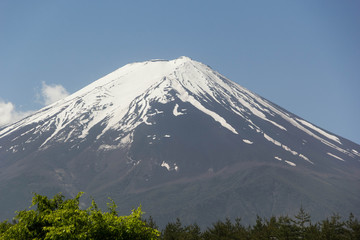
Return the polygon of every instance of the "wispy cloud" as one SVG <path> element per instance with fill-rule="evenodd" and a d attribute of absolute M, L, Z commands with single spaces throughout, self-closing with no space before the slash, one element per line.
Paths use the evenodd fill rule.
<path fill-rule="evenodd" d="M 0 127 L 13 123 L 29 115 L 35 111 L 22 111 L 17 109 L 15 105 L 11 102 L 3 101 L 5 100 L 0 99 Z M 37 94 L 38 101 L 43 105 L 48 105 L 69 95 L 66 89 L 61 85 L 55 84 L 49 85 L 42 81 L 42 87 L 40 93 Z"/>
<path fill-rule="evenodd" d="M 49 85 L 44 82 L 42 82 L 41 96 L 42 102 L 44 105 L 48 105 L 53 103 L 69 95 L 69 94 L 65 88 L 61 85 L 55 84 Z"/>
<path fill-rule="evenodd" d="M 33 111 L 18 111 L 13 103 L 4 101 L 0 99 L 0 127 L 5 125 L 10 124 L 19 120 L 31 114 Z"/>

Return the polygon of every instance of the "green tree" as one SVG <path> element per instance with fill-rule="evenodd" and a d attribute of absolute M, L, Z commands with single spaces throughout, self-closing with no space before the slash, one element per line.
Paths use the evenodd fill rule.
<path fill-rule="evenodd" d="M 296 227 L 293 224 L 293 222 L 291 218 L 287 216 L 280 216 L 278 219 L 278 228 L 279 226 L 278 233 L 278 239 L 282 239 L 286 240 L 297 239 L 296 231 Z"/>
<path fill-rule="evenodd" d="M 352 213 L 349 216 L 348 220 L 346 221 L 346 225 L 345 225 L 348 231 L 347 230 L 348 239 L 352 240 L 356 240 L 360 239 L 360 222 L 356 219 Z"/>
<path fill-rule="evenodd" d="M 19 240 L 36 239 L 53 240 L 68 239 L 93 240 L 100 239 L 104 240 L 109 239 L 150 240 L 157 239 L 159 235 L 159 231 L 149 227 L 141 219 L 143 213 L 140 207 L 132 212 L 129 216 L 118 216 L 115 203 L 113 201 L 108 204 L 108 212 L 102 212 L 97 206 L 94 200 L 89 208 L 85 210 L 79 209 L 79 199 L 83 193 L 81 192 L 73 199 L 64 200 L 64 196 L 60 194 L 55 195 L 53 199 L 49 199 L 45 196 L 35 194 L 32 203 L 32 207 L 36 206 L 36 209 L 25 210 L 18 212 L 15 218 L 17 222 L 9 227 L 6 227 L 5 231 L 0 232 L 0 239 L 5 240 Z"/>
<path fill-rule="evenodd" d="M 7 229 L 8 229 L 13 225 L 7 221 L 3 221 L 5 222 L 1 222 L 0 225 L 0 235 L 7 231 Z"/>
<path fill-rule="evenodd" d="M 184 232 L 183 237 L 184 240 L 199 240 L 203 238 L 201 238 L 202 234 L 200 227 L 195 223 L 190 225 L 189 225 L 184 228 Z"/>
<path fill-rule="evenodd" d="M 296 220 L 292 220 L 295 226 L 298 240 L 299 239 L 309 239 L 310 237 L 308 233 L 309 228 L 311 225 L 311 218 L 310 214 L 307 213 L 301 205 L 299 212 L 294 216 Z"/>
<path fill-rule="evenodd" d="M 202 239 L 201 236 L 202 235 L 200 227 L 195 223 L 187 226 L 183 226 L 179 218 L 178 217 L 174 223 L 171 222 L 167 224 L 162 234 L 162 238 L 160 239 L 167 240 L 198 240 Z"/>
<path fill-rule="evenodd" d="M 156 229 L 157 229 L 158 231 L 159 227 L 156 223 L 154 219 L 153 220 L 152 216 L 149 216 L 149 218 L 144 220 L 144 221 L 146 224 L 146 226 L 151 228 Z"/>
<path fill-rule="evenodd" d="M 165 228 L 162 233 L 162 239 L 165 240 L 176 240 L 180 239 L 184 232 L 184 227 L 183 229 L 182 224 L 179 218 L 178 219 L 177 217 L 176 222 L 169 222 L 165 227 Z"/>
<path fill-rule="evenodd" d="M 212 227 L 208 228 L 206 232 L 205 231 L 203 235 L 204 239 L 215 240 L 223 240 L 242 239 L 249 239 L 248 233 L 246 229 L 241 225 L 241 219 L 239 218 L 235 220 L 235 223 L 232 223 L 230 219 L 228 218 L 223 222 L 224 221 L 219 221 L 212 225 Z"/>
<path fill-rule="evenodd" d="M 329 219 L 323 220 L 321 223 L 321 232 L 320 239 L 332 240 L 336 240 L 347 239 L 346 237 L 347 233 L 344 222 L 340 221 L 341 217 L 338 215 L 334 215 Z"/>
<path fill-rule="evenodd" d="M 256 222 L 254 226 L 250 229 L 251 239 L 260 239 L 258 240 L 264 239 L 268 239 L 267 235 L 266 234 L 266 225 L 264 223 L 263 219 L 259 216 L 257 216 Z"/>

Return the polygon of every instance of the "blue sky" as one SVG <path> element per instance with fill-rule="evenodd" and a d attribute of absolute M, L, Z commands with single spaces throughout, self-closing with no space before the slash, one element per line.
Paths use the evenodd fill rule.
<path fill-rule="evenodd" d="M 360 1 L 303 0 L 295 1 L 185 1 L 97 1 L 91 0 L 63 1 L 31 1 L 1 0 L 0 5 L 0 124 L 14 120 L 40 108 L 60 97 L 70 94 L 127 63 L 152 59 L 173 59 L 185 55 L 208 65 L 230 79 L 320 127 L 360 144 Z"/>

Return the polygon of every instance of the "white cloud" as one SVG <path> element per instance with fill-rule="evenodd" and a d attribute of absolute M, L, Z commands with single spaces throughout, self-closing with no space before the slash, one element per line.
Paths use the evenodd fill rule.
<path fill-rule="evenodd" d="M 69 94 L 65 88 L 61 85 L 48 85 L 44 82 L 42 82 L 42 86 L 41 93 L 44 105 L 48 105 L 53 103 L 59 100 L 68 96 Z"/>
<path fill-rule="evenodd" d="M 13 123 L 29 115 L 35 111 L 23 111 L 16 109 L 16 106 L 11 102 L 6 102 L 0 98 L 0 127 Z M 48 105 L 69 95 L 66 89 L 61 85 L 47 85 L 44 81 L 42 83 L 41 93 L 37 96 L 43 105 Z"/>
<path fill-rule="evenodd" d="M 31 111 L 17 111 L 14 104 L 10 102 L 6 102 L 0 99 L 0 127 L 17 121 L 31 114 L 33 112 Z"/>

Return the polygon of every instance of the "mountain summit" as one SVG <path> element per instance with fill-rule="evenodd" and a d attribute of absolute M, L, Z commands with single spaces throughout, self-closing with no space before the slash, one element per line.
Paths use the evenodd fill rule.
<path fill-rule="evenodd" d="M 83 191 L 104 202 L 111 196 L 120 207 L 120 211 L 128 211 L 140 204 L 161 225 L 179 216 L 184 222 L 191 223 L 195 221 L 204 226 L 224 217 L 239 217 L 250 224 L 258 215 L 267 217 L 282 214 L 294 214 L 302 206 L 313 215 L 314 219 L 326 217 L 335 212 L 346 216 L 351 212 L 360 217 L 360 210 L 357 206 L 360 201 L 360 146 L 310 123 L 231 81 L 204 64 L 183 56 L 174 60 L 154 60 L 129 64 L 103 77 L 71 95 L 40 110 L 27 118 L 0 129 L 0 217 L 11 217 L 15 210 L 28 205 L 33 192 L 44 194 L 53 194 L 59 192 L 73 196 L 79 191 Z"/>

